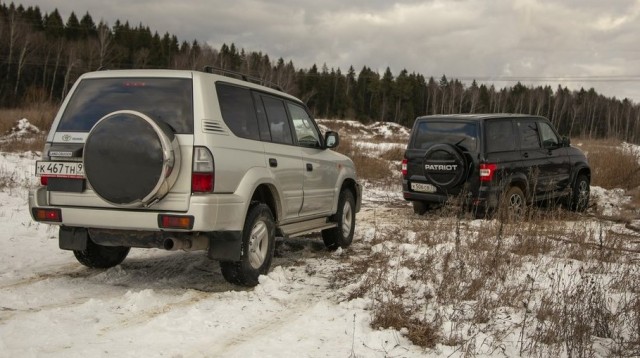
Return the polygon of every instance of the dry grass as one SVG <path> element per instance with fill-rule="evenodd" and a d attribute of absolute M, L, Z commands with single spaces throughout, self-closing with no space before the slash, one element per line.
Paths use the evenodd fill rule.
<path fill-rule="evenodd" d="M 13 138 L 0 141 L 0 151 L 11 152 L 38 151 L 42 150 L 46 139 L 46 133 L 49 129 L 52 123 L 58 108 L 54 105 L 48 104 L 40 104 L 28 108 L 6 109 L 0 109 L 0 136 L 4 136 L 10 133 L 11 129 L 15 126 L 16 122 L 24 118 L 28 119 L 30 123 L 41 130 L 41 134 L 33 135 L 26 138 Z"/>
<path fill-rule="evenodd" d="M 348 137 L 341 137 L 340 143 L 336 150 L 341 153 L 350 157 L 353 161 L 359 178 L 371 181 L 387 181 L 394 177 L 393 173 L 390 167 L 389 162 L 383 159 L 366 154 Z"/>
<path fill-rule="evenodd" d="M 640 186 L 640 164 L 636 155 L 630 151 L 621 149 L 620 142 L 615 140 L 582 140 L 579 147 L 586 152 L 592 171 L 592 185 L 600 186 L 606 189 L 620 188 L 627 189 L 632 189 Z"/>
<path fill-rule="evenodd" d="M 638 235 L 622 233 L 623 225 L 585 219 L 579 214 L 568 212 L 551 204 L 543 207 L 530 206 L 523 220 L 511 222 L 497 218 L 491 221 L 470 221 L 459 206 L 449 205 L 423 216 L 412 215 L 408 208 L 404 222 L 396 218 L 385 221 L 385 226 L 377 227 L 374 237 L 369 243 L 374 253 L 354 258 L 352 268 L 342 269 L 335 286 L 354 285 L 350 299 L 358 297 L 372 300 L 372 327 L 396 328 L 415 344 L 425 347 L 450 346 L 461 356 L 491 355 L 504 348 L 504 341 L 510 333 L 518 337 L 514 347 L 520 356 L 561 356 L 588 357 L 604 353 L 619 356 L 636 356 L 640 350 L 640 290 L 636 287 L 640 279 L 640 269 L 637 265 L 639 253 L 633 251 L 633 241 L 638 241 Z M 511 318 L 503 318 L 507 311 Z"/>
<path fill-rule="evenodd" d="M 15 124 L 19 120 L 23 118 L 28 119 L 30 123 L 42 130 L 46 131 L 50 128 L 58 108 L 56 105 L 48 104 L 40 104 L 28 108 L 0 109 L 0 134 L 6 134 Z"/>

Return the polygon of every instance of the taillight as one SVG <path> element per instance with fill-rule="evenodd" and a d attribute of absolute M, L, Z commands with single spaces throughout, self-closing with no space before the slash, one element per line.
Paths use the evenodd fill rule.
<path fill-rule="evenodd" d="M 186 216 L 164 215 L 159 215 L 158 220 L 159 228 L 178 229 L 190 230 L 193 228 L 194 218 L 193 216 Z"/>
<path fill-rule="evenodd" d="M 492 180 L 493 180 L 497 166 L 496 164 L 480 164 L 479 173 L 481 183 L 482 182 L 488 182 Z"/>
<path fill-rule="evenodd" d="M 405 157 L 402 161 L 402 175 L 405 176 L 407 175 L 407 162 L 408 162 L 406 158 Z"/>
<path fill-rule="evenodd" d="M 210 151 L 204 147 L 195 147 L 194 151 L 192 171 L 192 193 L 206 193 L 213 192 L 215 180 L 215 170 L 214 159 Z"/>
<path fill-rule="evenodd" d="M 38 221 L 57 222 L 62 222 L 61 209 L 47 209 L 33 208 L 32 212 L 34 219 Z"/>
<path fill-rule="evenodd" d="M 48 181 L 49 177 L 45 176 L 41 176 L 40 178 L 40 182 L 42 186 L 46 186 L 48 185 Z"/>

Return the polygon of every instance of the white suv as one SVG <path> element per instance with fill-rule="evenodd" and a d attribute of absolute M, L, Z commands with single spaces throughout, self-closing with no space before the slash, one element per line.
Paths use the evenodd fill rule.
<path fill-rule="evenodd" d="M 91 72 L 80 77 L 63 103 L 53 123 L 40 161 L 36 162 L 36 175 L 40 177 L 42 186 L 30 193 L 29 203 L 33 220 L 59 225 L 59 245 L 61 249 L 72 250 L 79 262 L 89 267 L 106 268 L 121 264 L 132 247 L 192 250 L 207 250 L 209 257 L 219 260 L 223 275 L 229 282 L 251 286 L 257 284 L 259 275 L 269 271 L 277 235 L 289 237 L 320 231 L 327 248 L 332 249 L 350 246 L 355 228 L 355 213 L 360 210 L 361 192 L 352 160 L 329 149 L 338 145 L 339 135 L 329 131 L 323 136 L 301 101 L 276 89 L 257 84 L 257 80 L 226 71 L 208 68 L 203 71 L 133 70 Z"/>

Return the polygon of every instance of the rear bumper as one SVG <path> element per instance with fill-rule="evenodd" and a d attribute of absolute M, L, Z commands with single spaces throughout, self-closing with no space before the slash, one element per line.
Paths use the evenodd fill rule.
<path fill-rule="evenodd" d="M 52 206 L 48 204 L 48 194 L 46 188 L 39 188 L 29 192 L 29 207 L 33 217 L 33 208 L 57 208 L 61 210 L 61 222 L 42 222 L 52 224 L 77 227 L 124 230 L 160 230 L 158 216 L 162 214 L 169 215 L 192 216 L 194 220 L 192 232 L 229 231 L 241 231 L 244 223 L 245 213 L 245 202 L 240 196 L 233 194 L 217 194 L 197 195 L 191 196 L 189 209 L 185 212 L 156 211 L 148 209 L 120 209 L 89 207 L 59 206 Z"/>
<path fill-rule="evenodd" d="M 477 207 L 475 208 L 493 209 L 497 208 L 501 190 L 499 187 L 487 186 L 482 186 L 475 190 L 471 190 L 464 199 L 464 205 L 470 208 Z M 451 195 L 444 193 L 425 193 L 413 191 L 409 188 L 409 181 L 403 178 L 403 196 L 406 201 L 419 201 L 436 204 L 442 204 L 446 202 L 457 195 Z"/>

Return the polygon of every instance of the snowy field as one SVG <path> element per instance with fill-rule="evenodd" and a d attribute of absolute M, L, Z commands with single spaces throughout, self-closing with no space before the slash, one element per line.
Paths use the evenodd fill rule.
<path fill-rule="evenodd" d="M 606 190 L 592 186 L 594 206 L 585 214 L 552 219 L 552 228 L 541 224 L 503 225 L 495 220 L 471 220 L 442 212 L 418 218 L 402 198 L 400 184 L 365 182 L 363 209 L 358 215 L 354 244 L 348 250 L 326 251 L 319 235 L 278 241 L 272 271 L 254 289 L 240 288 L 224 282 L 216 262 L 208 259 L 203 252 L 169 252 L 152 249 L 133 249 L 123 264 L 108 270 L 88 269 L 77 262 L 70 251 L 58 250 L 56 227 L 32 222 L 27 207 L 28 189 L 38 185 L 32 174 L 39 153 L 0 153 L 0 357 L 303 357 L 546 356 L 577 356 L 577 351 L 599 356 L 640 354 L 638 337 L 640 330 L 638 292 L 640 236 L 633 228 L 633 217 L 625 222 L 596 218 L 605 214 L 614 217 L 630 198 L 623 190 Z M 585 313 L 605 312 L 607 329 L 589 331 L 588 339 L 573 347 L 540 334 L 557 323 L 542 314 L 558 308 L 579 308 L 583 304 Z M 438 338 L 429 349 L 411 343 L 412 327 L 372 327 L 372 323 L 391 302 L 401 308 L 390 315 L 416 315 L 415 319 L 433 325 Z M 486 252 L 517 255 L 529 236 L 544 239 L 544 249 L 516 257 L 518 264 L 493 261 L 506 272 L 489 277 L 484 269 L 471 269 Z M 387 148 L 399 145 L 384 140 L 390 133 L 397 137 L 398 128 L 375 123 L 353 139 L 361 149 L 375 152 L 375 145 Z M 569 294 L 582 281 L 591 279 L 594 294 L 581 296 Z M 603 301 L 551 306 L 544 311 L 544 303 L 574 300 L 583 297 Z M 470 288 L 478 281 L 496 283 L 472 292 Z M 412 317 L 397 317 L 399 322 L 409 322 Z M 596 256 L 606 251 L 608 259 Z M 497 232 L 501 245 L 495 246 Z M 574 246 L 589 246 L 578 251 Z"/>

